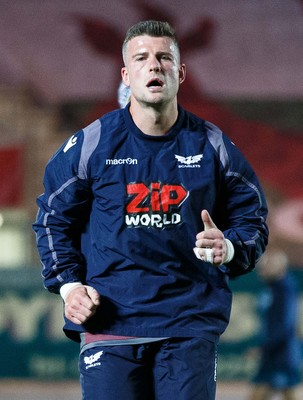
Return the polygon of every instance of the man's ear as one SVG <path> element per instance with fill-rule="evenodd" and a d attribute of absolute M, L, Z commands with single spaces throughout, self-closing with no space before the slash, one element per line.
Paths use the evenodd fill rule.
<path fill-rule="evenodd" d="M 121 75 L 123 83 L 127 86 L 129 86 L 129 75 L 126 67 L 122 67 L 121 71 Z"/>
<path fill-rule="evenodd" d="M 182 84 L 184 82 L 186 75 L 186 68 L 185 64 L 181 64 L 179 68 L 179 84 Z"/>

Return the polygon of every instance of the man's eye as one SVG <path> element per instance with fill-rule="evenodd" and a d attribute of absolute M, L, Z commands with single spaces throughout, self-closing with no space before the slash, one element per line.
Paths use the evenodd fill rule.
<path fill-rule="evenodd" d="M 169 55 L 162 55 L 161 58 L 162 60 L 167 61 L 172 61 L 172 57 Z"/>

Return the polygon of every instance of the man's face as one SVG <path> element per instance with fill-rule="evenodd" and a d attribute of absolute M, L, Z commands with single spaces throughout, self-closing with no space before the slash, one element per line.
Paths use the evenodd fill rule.
<path fill-rule="evenodd" d="M 131 88 L 132 95 L 137 102 L 148 104 L 156 104 L 167 103 L 175 99 L 180 85 L 185 79 L 185 65 L 180 65 L 179 52 L 171 39 L 167 37 L 153 37 L 144 35 L 136 37 L 129 41 L 126 49 L 125 60 L 125 66 L 121 70 L 123 82 Z"/>

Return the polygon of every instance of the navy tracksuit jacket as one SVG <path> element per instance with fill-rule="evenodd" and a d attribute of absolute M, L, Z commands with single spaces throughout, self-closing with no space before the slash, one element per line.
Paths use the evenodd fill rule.
<path fill-rule="evenodd" d="M 201 337 L 215 342 L 228 324 L 231 306 L 231 294 L 228 284 L 229 277 L 240 275 L 252 270 L 265 249 L 268 232 L 266 224 L 267 208 L 262 190 L 254 172 L 239 150 L 216 126 L 197 117 L 179 107 L 178 121 L 166 135 L 159 137 L 144 134 L 134 125 L 127 107 L 107 114 L 71 137 L 55 154 L 46 167 L 44 183 L 46 192 L 38 198 L 39 212 L 34 226 L 43 267 L 44 284 L 50 291 L 58 293 L 61 285 L 69 282 L 80 281 L 95 288 L 102 296 L 99 311 L 85 324 L 79 327 L 66 319 L 65 330 L 70 337 L 75 331 L 144 337 Z M 230 263 L 217 268 L 196 258 L 193 251 L 196 234 L 204 229 L 200 216 L 203 209 L 207 209 L 217 226 L 234 245 L 236 255 Z"/>

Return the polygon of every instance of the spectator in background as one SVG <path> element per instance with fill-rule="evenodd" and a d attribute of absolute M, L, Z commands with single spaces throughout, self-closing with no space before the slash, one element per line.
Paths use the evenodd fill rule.
<path fill-rule="evenodd" d="M 257 269 L 259 275 L 265 285 L 265 288 L 261 295 L 259 303 L 259 308 L 261 319 L 260 342 L 261 340 L 260 353 L 260 362 L 258 370 L 254 380 L 254 387 L 251 394 L 250 400 L 269 400 L 275 392 L 279 392 L 285 400 L 296 400 L 296 387 L 299 382 L 300 356 L 300 344 L 297 335 L 298 303 L 298 292 L 296 282 L 292 274 L 289 272 L 287 255 L 280 249 L 271 244 L 258 264 Z"/>
<path fill-rule="evenodd" d="M 129 86 L 127 86 L 121 81 L 119 86 L 118 89 L 117 98 L 118 96 L 118 101 L 120 108 L 124 108 L 129 102 L 130 101 L 131 91 Z"/>

